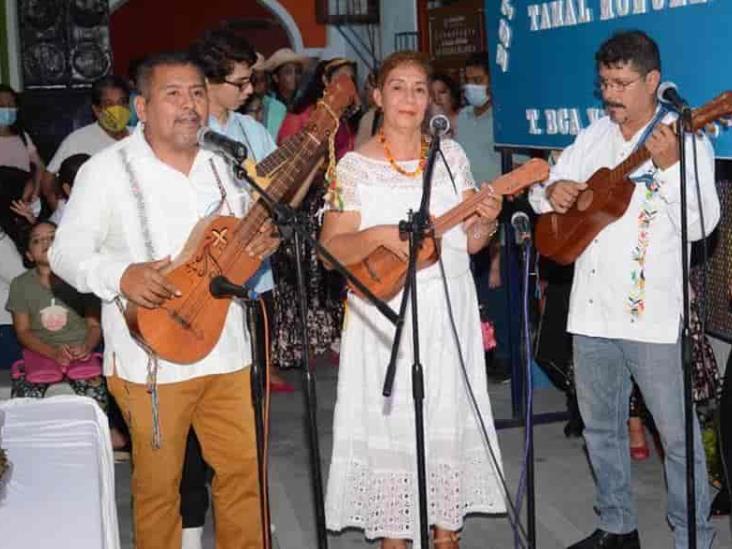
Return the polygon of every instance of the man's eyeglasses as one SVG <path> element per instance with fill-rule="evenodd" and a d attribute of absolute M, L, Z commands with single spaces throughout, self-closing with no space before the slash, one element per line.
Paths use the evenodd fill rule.
<path fill-rule="evenodd" d="M 642 75 L 637 78 L 628 81 L 618 80 L 605 80 L 601 79 L 596 83 L 601 91 L 614 90 L 614 91 L 623 92 L 629 87 L 636 82 L 644 78 L 646 75 Z"/>
<path fill-rule="evenodd" d="M 251 78 L 246 78 L 240 81 L 236 82 L 227 80 L 223 80 L 224 83 L 228 84 L 237 88 L 239 92 L 243 92 L 246 88 L 253 84 Z"/>

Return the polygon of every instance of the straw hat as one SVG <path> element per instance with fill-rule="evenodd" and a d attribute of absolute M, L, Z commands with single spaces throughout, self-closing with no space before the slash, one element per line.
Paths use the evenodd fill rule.
<path fill-rule="evenodd" d="M 296 54 L 291 48 L 281 48 L 273 53 L 272 56 L 263 63 L 260 69 L 270 72 L 273 72 L 282 65 L 290 63 L 296 63 L 302 65 L 306 64 L 308 61 L 308 57 Z"/>
<path fill-rule="evenodd" d="M 251 68 L 254 71 L 260 71 L 264 70 L 265 59 L 263 55 L 259 52 L 257 50 L 256 55 L 256 60 L 254 64 Z"/>

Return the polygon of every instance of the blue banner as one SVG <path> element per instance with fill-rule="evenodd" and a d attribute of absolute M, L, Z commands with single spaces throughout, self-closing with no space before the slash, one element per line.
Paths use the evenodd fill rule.
<path fill-rule="evenodd" d="M 732 0 L 558 0 L 539 2 L 535 0 L 486 0 L 486 18 L 494 102 L 495 140 L 498 145 L 539 148 L 562 148 L 570 144 L 578 132 L 596 118 L 604 115 L 596 86 L 595 53 L 601 43 L 617 30 L 639 29 L 649 34 L 660 46 L 663 80 L 670 80 L 676 83 L 682 96 L 693 106 L 700 106 L 732 86 L 732 30 Z M 732 158 L 732 133 L 720 125 L 718 137 L 711 136 L 719 158 Z"/>

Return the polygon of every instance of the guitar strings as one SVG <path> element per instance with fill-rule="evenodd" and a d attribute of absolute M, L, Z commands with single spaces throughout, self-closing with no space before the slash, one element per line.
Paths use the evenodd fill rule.
<path fill-rule="evenodd" d="M 200 279 L 195 283 L 188 296 L 181 305 L 178 310 L 178 314 L 186 323 L 191 323 L 201 308 L 202 301 L 208 299 L 207 291 L 208 287 L 202 283 L 206 280 L 199 274 Z M 214 258 L 207 250 L 208 244 L 203 252 L 213 261 L 218 268 L 220 272 L 224 272 L 229 265 L 234 261 L 236 261 L 243 250 L 239 249 L 237 251 L 237 246 L 227 245 L 218 258 Z M 249 211 L 253 213 L 243 224 L 245 228 L 251 230 L 251 225 L 262 224 L 265 212 L 256 210 L 262 210 L 259 203 L 255 203 L 253 207 L 258 209 Z M 237 232 L 234 236 L 232 244 L 242 245 L 245 237 L 242 230 Z M 273 191 L 280 191 L 280 187 L 286 186 L 285 179 L 275 182 Z M 299 160 L 299 151 L 295 155 L 295 160 Z M 285 175 L 293 175 L 285 170 Z M 288 144 L 288 150 L 292 145 Z"/>
<path fill-rule="evenodd" d="M 257 200 L 248 213 L 253 213 L 243 223 L 239 224 L 231 244 L 226 245 L 224 250 L 216 259 L 209 253 L 210 258 L 222 273 L 226 271 L 239 260 L 245 246 L 256 234 L 251 231 L 265 222 L 268 213 L 264 205 Z M 299 161 L 311 157 L 323 143 L 309 132 L 301 132 L 302 139 L 287 140 L 283 146 L 288 152 L 296 143 L 299 148 L 288 163 L 281 167 L 282 173 L 280 180 L 274 182 L 270 192 L 276 200 L 281 199 L 288 191 L 291 183 L 299 174 L 294 165 Z M 187 298 L 181 304 L 177 311 L 177 315 L 187 324 L 192 324 L 202 310 L 205 303 L 209 297 L 209 289 L 203 276 L 192 287 Z M 305 137 L 310 137 L 310 142 L 306 141 Z M 329 129 L 325 128 L 326 134 Z"/>

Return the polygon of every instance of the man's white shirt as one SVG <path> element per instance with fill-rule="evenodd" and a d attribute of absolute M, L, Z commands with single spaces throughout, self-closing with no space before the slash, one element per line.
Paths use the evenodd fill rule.
<path fill-rule="evenodd" d="M 93 155 L 118 142 L 111 136 L 100 126 L 98 122 L 94 122 L 76 130 L 71 133 L 62 141 L 47 167 L 48 171 L 55 174 L 59 171 L 61 165 L 66 158 L 76 154 L 86 154 Z M 133 128 L 128 128 L 128 132 L 132 132 Z"/>
<path fill-rule="evenodd" d="M 210 161 L 212 159 L 227 195 L 227 202 L 234 215 L 241 217 L 248 201 L 245 192 L 236 186 L 225 163 L 209 152 L 200 149 L 188 176 L 163 163 L 155 155 L 145 139 L 140 124 L 133 134 L 94 156 L 82 166 L 77 176 L 73 191 L 49 254 L 52 270 L 81 292 L 91 292 L 102 298 L 102 324 L 105 341 L 105 375 L 113 374 L 113 366 L 119 377 L 135 383 L 146 383 L 148 357 L 131 335 L 117 306 L 113 300 L 120 295 L 120 278 L 130 264 L 148 261 L 140 210 L 119 151 L 125 150 L 141 191 L 156 260 L 170 255 L 174 259 L 182 250 L 195 224 L 214 209 L 221 197 Z M 236 371 L 251 363 L 251 350 L 240 306 L 233 302 L 219 340 L 209 355 L 195 364 L 181 365 L 159 360 L 158 384 L 172 383 L 206 375 Z"/>
<path fill-rule="evenodd" d="M 567 330 L 572 333 L 597 337 L 624 339 L 655 343 L 672 343 L 677 340 L 682 312 L 681 244 L 679 162 L 665 170 L 655 170 L 650 159 L 630 175 L 653 173 L 659 189 L 651 199 L 646 198 L 646 185 L 638 183 L 624 216 L 604 228 L 577 260 L 571 294 Z M 586 182 L 599 168 L 616 166 L 633 152 L 645 129 L 641 129 L 627 142 L 617 126 L 607 115 L 581 131 L 572 145 L 563 151 L 546 182 L 531 188 L 529 199 L 535 211 L 541 214 L 552 210 L 544 192 L 550 184 L 559 180 Z M 710 233 L 719 221 L 720 207 L 715 185 L 713 148 L 705 137 L 696 137 L 699 180 L 706 235 Z M 644 305 L 642 313 L 636 318 L 630 313 L 629 300 L 635 285 L 632 275 L 639 272 L 633 253 L 639 242 L 640 217 L 645 210 L 653 216 L 648 231 L 644 266 L 645 286 L 643 291 Z M 703 237 L 696 193 L 691 137 L 687 137 L 687 189 L 689 240 L 698 240 Z M 662 122 L 669 123 L 674 117 L 668 114 Z"/>

